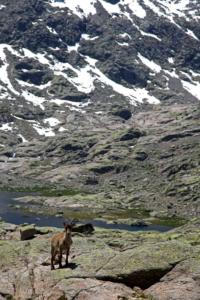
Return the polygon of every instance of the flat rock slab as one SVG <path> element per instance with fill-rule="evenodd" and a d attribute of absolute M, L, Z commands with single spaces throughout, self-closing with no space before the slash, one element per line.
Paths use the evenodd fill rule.
<path fill-rule="evenodd" d="M 200 260 L 189 260 L 184 262 L 183 262 L 176 266 L 173 270 L 163 277 L 161 281 L 155 284 L 146 290 L 146 294 L 151 295 L 157 300 L 190 300 L 188 299 L 195 300 L 200 300 Z"/>
<path fill-rule="evenodd" d="M 7 294 L 19 300 L 35 299 L 54 300 L 66 299 L 71 300 L 94 299 L 98 300 L 140 299 L 140 294 L 134 295 L 132 288 L 136 286 L 146 290 L 148 300 L 148 294 L 153 295 L 156 300 L 177 300 L 200 299 L 195 296 L 199 290 L 199 280 L 200 268 L 196 267 L 199 260 L 200 247 L 199 234 L 199 228 L 196 223 L 193 228 L 186 226 L 181 229 L 162 234 L 154 232 L 140 232 L 136 233 L 121 231 L 102 230 L 97 229 L 93 235 L 87 236 L 73 236 L 73 242 L 70 253 L 69 267 L 59 269 L 57 265 L 55 270 L 50 271 L 50 243 L 53 232 L 38 236 L 28 241 L 10 240 L 0 240 L 0 295 Z M 187 289 L 188 298 L 177 298 Z M 171 291 L 178 287 L 177 297 Z M 190 256 L 195 257 L 194 261 L 190 260 Z M 194 298 L 190 298 L 191 294 L 194 293 Z M 188 261 L 187 266 L 183 262 Z M 165 298 L 160 296 L 166 294 Z"/>

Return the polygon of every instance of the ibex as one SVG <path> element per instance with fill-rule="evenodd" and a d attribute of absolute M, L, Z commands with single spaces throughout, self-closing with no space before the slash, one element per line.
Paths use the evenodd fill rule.
<path fill-rule="evenodd" d="M 72 243 L 71 233 L 72 229 L 72 225 L 64 223 L 63 222 L 64 228 L 64 232 L 58 233 L 53 236 L 51 242 L 51 270 L 55 269 L 54 264 L 56 257 L 58 254 L 58 258 L 59 268 L 62 268 L 62 256 L 65 251 L 66 255 L 66 266 L 68 263 L 68 259 L 70 247 Z"/>

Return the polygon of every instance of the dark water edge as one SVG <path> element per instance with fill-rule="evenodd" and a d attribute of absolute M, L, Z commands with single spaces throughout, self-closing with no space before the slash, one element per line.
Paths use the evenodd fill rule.
<path fill-rule="evenodd" d="M 63 221 L 67 220 L 63 216 L 58 217 L 51 215 L 43 215 L 35 213 L 26 212 L 21 209 L 17 209 L 13 207 L 17 204 L 14 198 L 22 197 L 28 195 L 24 192 L 0 192 L 0 216 L 5 222 L 12 223 L 17 225 L 25 223 L 34 224 L 38 226 L 43 226 L 62 227 Z M 102 220 L 85 219 L 80 223 L 91 223 L 95 226 L 107 229 L 120 230 L 124 230 L 133 232 L 136 231 L 152 231 L 164 232 L 168 231 L 173 228 L 172 226 L 153 224 L 146 226 L 135 226 L 124 224 L 116 224 L 108 223 Z M 32 196 L 33 194 L 27 194 Z"/>

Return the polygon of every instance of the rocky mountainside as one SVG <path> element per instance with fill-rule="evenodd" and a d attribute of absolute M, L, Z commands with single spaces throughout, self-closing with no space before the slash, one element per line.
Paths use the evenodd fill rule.
<path fill-rule="evenodd" d="M 199 11 L 200 7 L 199 1 L 195 0 L 164 1 L 160 0 L 136 0 L 112 1 L 107 0 L 91 1 L 47 0 L 36 0 L 28 1 L 0 0 L 0 55 L 1 61 L 0 66 L 1 112 L 1 130 L 16 134 L 24 141 L 40 135 L 45 136 L 54 136 L 57 132 L 67 131 L 69 123 L 78 124 L 70 119 L 77 114 L 87 121 L 88 114 L 92 112 L 93 121 L 98 123 L 101 115 L 105 116 L 116 105 L 126 108 L 143 104 L 189 103 L 196 102 L 199 98 L 199 77 L 200 59 L 199 55 L 200 39 Z M 128 118 L 129 114 L 124 114 L 124 119 Z"/>
<path fill-rule="evenodd" d="M 200 52 L 200 4 L 198 0 L 86 0 L 82 1 L 58 0 L 0 0 L 0 180 L 2 188 L 14 186 L 29 187 L 51 184 L 58 187 L 68 187 L 80 191 L 104 194 L 102 197 L 110 203 L 113 194 L 119 205 L 131 206 L 140 205 L 146 208 L 158 208 L 171 215 L 178 214 L 185 215 L 189 208 L 190 215 L 199 214 L 200 210 L 199 195 L 199 146 Z"/>

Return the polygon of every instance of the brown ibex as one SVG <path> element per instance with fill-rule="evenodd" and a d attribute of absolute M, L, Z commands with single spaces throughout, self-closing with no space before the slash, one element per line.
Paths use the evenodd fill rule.
<path fill-rule="evenodd" d="M 64 227 L 64 232 L 58 233 L 53 236 L 51 242 L 51 270 L 55 269 L 54 264 L 54 263 L 58 254 L 58 258 L 59 268 L 62 268 L 62 256 L 65 251 L 66 255 L 66 266 L 68 263 L 68 259 L 71 243 L 72 245 L 71 231 L 72 233 L 72 225 L 70 224 L 63 223 Z"/>

